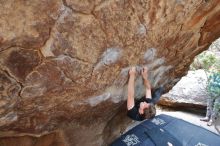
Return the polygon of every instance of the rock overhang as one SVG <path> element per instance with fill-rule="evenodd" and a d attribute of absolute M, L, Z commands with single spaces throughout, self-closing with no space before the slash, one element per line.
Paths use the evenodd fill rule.
<path fill-rule="evenodd" d="M 144 65 L 148 66 L 150 71 L 149 77 L 153 87 L 164 85 L 167 90 L 174 86 L 186 72 L 195 56 L 207 48 L 210 43 L 220 36 L 220 18 L 220 0 L 208 1 L 131 1 L 113 0 L 103 1 L 99 0 L 91 1 L 64 0 L 56 1 L 35 1 L 29 2 L 9 0 L 1 3 L 0 38 L 0 60 L 1 84 L 0 103 L 1 127 L 3 131 L 13 130 L 22 132 L 37 133 L 59 129 L 61 123 L 63 130 L 67 122 L 89 126 L 88 121 L 96 121 L 103 124 L 98 131 L 97 135 L 102 133 L 103 128 L 107 125 L 111 125 L 116 114 L 125 101 L 129 66 L 135 65 L 138 69 Z M 144 93 L 141 76 L 137 76 L 136 85 L 136 96 L 140 98 Z"/>

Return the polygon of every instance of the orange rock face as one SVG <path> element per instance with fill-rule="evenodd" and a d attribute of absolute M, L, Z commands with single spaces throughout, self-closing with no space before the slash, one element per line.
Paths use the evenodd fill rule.
<path fill-rule="evenodd" d="M 59 137 L 64 145 L 105 145 L 122 132 L 129 122 L 126 116 L 125 104 L 128 74 L 128 70 L 131 65 L 136 65 L 138 70 L 144 65 L 148 66 L 150 73 L 149 77 L 153 87 L 164 86 L 169 90 L 184 75 L 195 56 L 206 49 L 212 42 L 220 36 L 220 0 L 165 0 L 161 1 L 155 0 L 81 0 L 34 0 L 30 1 L 18 0 L 0 1 L 0 132 L 0 143 L 8 140 L 3 137 L 15 136 L 14 141 L 22 141 L 28 134 L 37 135 L 44 139 L 43 135 L 57 130 L 61 131 L 63 139 Z M 138 98 L 144 95 L 144 87 L 139 74 L 136 80 L 136 97 Z M 19 133 L 23 133 L 24 137 L 15 137 Z M 13 133 L 5 135 L 6 131 L 13 131 Z M 3 144 L 10 145 L 7 142 Z"/>

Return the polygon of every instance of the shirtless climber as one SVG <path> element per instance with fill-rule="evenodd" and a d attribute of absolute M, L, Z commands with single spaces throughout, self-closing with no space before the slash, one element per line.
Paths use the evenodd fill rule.
<path fill-rule="evenodd" d="M 161 87 L 155 90 L 155 93 L 154 91 L 152 96 L 151 93 L 151 87 L 150 83 L 148 79 L 148 71 L 147 67 L 144 67 L 141 71 L 142 76 L 146 87 L 146 95 L 137 101 L 135 103 L 134 96 L 134 88 L 136 72 L 136 68 L 134 67 L 132 67 L 129 71 L 128 93 L 127 102 L 127 116 L 134 120 L 141 121 L 145 119 L 149 119 L 154 117 L 156 113 L 155 103 L 156 105 L 156 103 L 159 99 L 163 91 L 163 88 Z"/>

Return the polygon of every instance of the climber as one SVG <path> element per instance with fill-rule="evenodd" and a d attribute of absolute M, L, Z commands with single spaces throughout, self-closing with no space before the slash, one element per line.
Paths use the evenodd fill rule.
<path fill-rule="evenodd" d="M 151 94 L 151 87 L 150 83 L 148 79 L 148 71 L 147 67 L 144 67 L 141 71 L 142 76 L 144 81 L 144 85 L 146 86 L 146 95 L 140 99 L 136 101 L 134 99 L 134 88 L 136 72 L 136 68 L 134 67 L 132 67 L 129 71 L 128 93 L 127 102 L 127 116 L 134 120 L 141 121 L 145 119 L 149 119 L 154 117 L 156 113 L 155 103 L 156 105 L 156 103 L 159 99 L 163 91 L 163 88 L 161 87 L 155 90 L 155 93 L 154 91 L 152 96 Z"/>

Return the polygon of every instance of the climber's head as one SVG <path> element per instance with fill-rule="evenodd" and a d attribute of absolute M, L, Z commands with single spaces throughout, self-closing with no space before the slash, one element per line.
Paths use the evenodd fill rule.
<path fill-rule="evenodd" d="M 148 119 L 153 118 L 156 114 L 156 109 L 154 104 L 149 103 L 145 102 L 141 102 L 140 105 L 139 113 L 141 114 L 144 119 Z"/>

